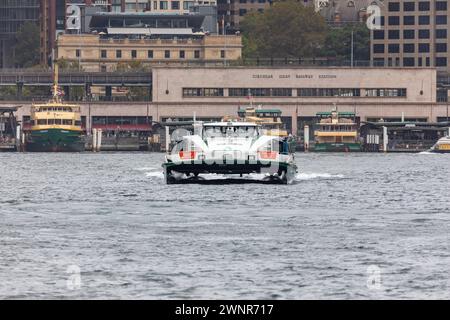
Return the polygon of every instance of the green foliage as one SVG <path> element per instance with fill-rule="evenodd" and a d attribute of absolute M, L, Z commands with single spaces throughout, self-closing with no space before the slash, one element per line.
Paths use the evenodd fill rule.
<path fill-rule="evenodd" d="M 39 26 L 31 22 L 27 22 L 22 25 L 18 32 L 16 34 L 15 57 L 14 61 L 17 66 L 21 68 L 28 68 L 39 64 L 40 48 L 40 33 Z"/>
<path fill-rule="evenodd" d="M 75 60 L 70 60 L 62 58 L 57 61 L 58 66 L 60 71 L 83 71 L 83 67 L 81 65 L 80 67 L 79 61 Z"/>
<path fill-rule="evenodd" d="M 244 49 L 243 54 L 244 58 L 267 57 L 281 58 L 290 57 L 311 57 L 317 54 L 323 46 L 327 28 L 326 22 L 312 7 L 306 6 L 295 0 L 288 0 L 281 2 L 276 2 L 269 8 L 262 13 L 257 12 L 253 12 L 245 16 L 242 22 L 243 38 Z"/>
<path fill-rule="evenodd" d="M 0 97 L 5 98 L 15 97 L 17 92 L 17 87 L 15 86 L 1 86 L 0 89 Z"/>
<path fill-rule="evenodd" d="M 116 67 L 116 71 L 121 72 L 150 72 L 150 68 L 146 65 L 143 63 L 139 61 L 134 61 L 130 62 L 119 62 Z"/>
<path fill-rule="evenodd" d="M 327 35 L 324 47 L 319 54 L 323 57 L 337 58 L 339 60 L 351 60 L 351 34 L 353 29 L 354 47 L 354 60 L 370 60 L 370 34 L 369 30 L 364 23 L 356 25 L 346 25 L 341 28 L 331 28 L 327 34 Z"/>
<path fill-rule="evenodd" d="M 137 61 L 125 63 L 119 63 L 116 67 L 116 71 L 121 72 L 150 72 L 150 68 L 146 65 L 141 62 Z M 145 87 L 127 87 L 127 98 L 132 101 L 149 100 L 150 96 L 150 92 L 149 88 Z"/>
<path fill-rule="evenodd" d="M 340 60 L 351 60 L 351 34 L 353 29 L 354 37 L 354 60 L 370 60 L 370 32 L 364 23 L 353 25 L 348 25 L 338 28 L 329 28 L 323 18 L 310 7 L 306 7 L 296 0 L 289 0 L 280 2 L 275 2 L 273 6 L 262 13 L 258 12 L 252 12 L 246 15 L 241 23 L 242 32 L 243 54 L 243 59 L 256 58 L 304 58 L 325 57 Z"/>

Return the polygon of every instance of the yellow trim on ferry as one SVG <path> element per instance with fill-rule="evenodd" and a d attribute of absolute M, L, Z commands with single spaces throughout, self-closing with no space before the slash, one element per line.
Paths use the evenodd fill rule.
<path fill-rule="evenodd" d="M 438 150 L 450 150 L 450 144 L 442 144 L 437 146 Z"/>

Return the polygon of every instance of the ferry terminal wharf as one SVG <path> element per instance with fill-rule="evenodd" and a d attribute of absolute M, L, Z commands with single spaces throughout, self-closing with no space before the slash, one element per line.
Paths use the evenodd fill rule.
<path fill-rule="evenodd" d="M 114 132 L 121 131 L 138 137 L 143 144 L 145 139 L 153 144 L 152 150 L 158 150 L 157 145 L 164 145 L 161 141 L 163 134 L 155 135 L 154 125 L 172 121 L 192 120 L 193 114 L 201 121 L 216 121 L 227 115 L 236 115 L 238 109 L 248 106 L 251 102 L 254 106 L 271 109 L 276 108 L 282 110 L 282 120 L 289 132 L 302 139 L 305 125 L 313 126 L 318 112 L 329 112 L 335 102 L 340 111 L 355 112 L 358 123 L 373 123 L 382 120 L 389 122 L 415 122 L 442 123 L 448 120 L 448 103 L 442 100 L 442 90 L 448 87 L 434 68 L 322 67 L 230 67 L 213 67 L 159 66 L 153 68 L 150 73 L 142 74 L 61 74 L 61 85 L 66 91 L 73 86 L 85 88 L 89 95 L 82 100 L 72 102 L 80 105 L 84 129 L 89 133 L 94 129 L 106 131 L 112 136 Z M 23 105 L 15 113 L 17 121 L 26 132 L 29 122 L 31 101 L 25 101 L 24 97 L 0 97 L 0 107 Z M 20 87 L 46 84 L 51 78 L 23 74 L 17 83 L 18 75 L 1 73 L 0 85 L 16 85 Z M 142 87 L 150 94 L 147 101 L 123 101 L 124 96 L 117 96 L 118 88 Z"/>

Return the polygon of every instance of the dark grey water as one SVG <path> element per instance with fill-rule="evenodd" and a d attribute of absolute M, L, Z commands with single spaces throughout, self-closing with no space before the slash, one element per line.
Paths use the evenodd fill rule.
<path fill-rule="evenodd" d="M 165 185 L 160 172 L 161 154 L 103 154 L 0 154 L 0 298 L 82 298 L 150 298 L 154 299 L 203 298 L 250 299 L 335 298 L 450 298 L 450 203 L 449 198 L 450 156 L 423 154 L 297 154 L 300 172 L 294 185 Z"/>

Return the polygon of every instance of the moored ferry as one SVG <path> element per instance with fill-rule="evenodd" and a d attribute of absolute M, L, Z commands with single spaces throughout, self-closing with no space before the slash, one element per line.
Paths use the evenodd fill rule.
<path fill-rule="evenodd" d="M 315 139 L 314 151 L 335 152 L 350 152 L 361 151 L 361 143 L 359 136 L 358 125 L 355 120 L 355 112 L 339 112 L 335 109 L 330 112 L 321 112 L 317 113 L 318 122 L 314 133 Z"/>
<path fill-rule="evenodd" d="M 80 106 L 73 104 L 64 103 L 60 97 L 60 92 L 58 88 L 58 76 L 57 67 L 55 67 L 55 82 L 53 88 L 53 96 L 52 100 L 44 104 L 33 104 L 31 108 L 31 122 L 32 126 L 27 141 L 26 150 L 32 152 L 83 152 L 85 148 L 82 136 L 81 115 Z"/>
<path fill-rule="evenodd" d="M 450 134 L 449 136 L 439 139 L 437 143 L 432 147 L 430 151 L 436 153 L 450 153 Z"/>
<path fill-rule="evenodd" d="M 248 122 L 252 122 L 260 125 L 265 135 L 273 135 L 283 137 L 287 137 L 288 133 L 283 124 L 281 117 L 282 111 L 278 109 L 265 109 L 259 108 L 255 109 L 254 107 L 248 107 L 244 109 L 239 109 L 238 114 L 242 121 Z"/>

